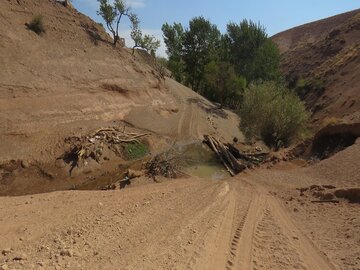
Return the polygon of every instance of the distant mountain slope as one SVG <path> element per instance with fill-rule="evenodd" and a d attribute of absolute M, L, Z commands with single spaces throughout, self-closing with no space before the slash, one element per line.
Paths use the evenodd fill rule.
<path fill-rule="evenodd" d="M 328 18 L 291 29 L 278 34 L 272 37 L 272 38 L 278 45 L 282 54 L 282 62 L 281 67 L 287 79 L 291 86 L 296 86 L 299 93 L 305 101 L 308 107 L 313 113 L 313 120 L 322 122 L 326 118 L 338 118 L 348 122 L 360 122 L 360 116 L 360 8 L 353 11 Z"/>

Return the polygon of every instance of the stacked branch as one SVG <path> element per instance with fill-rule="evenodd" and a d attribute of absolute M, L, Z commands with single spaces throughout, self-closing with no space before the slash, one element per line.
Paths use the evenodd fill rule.
<path fill-rule="evenodd" d="M 231 175 L 234 176 L 249 167 L 253 165 L 258 165 L 263 162 L 267 155 L 262 153 L 258 154 L 246 154 L 241 152 L 231 144 L 224 144 L 220 142 L 220 141 L 209 135 L 204 135 L 204 141 L 217 155 L 224 166 Z"/>
<path fill-rule="evenodd" d="M 246 161 L 246 163 L 254 164 L 258 165 L 264 162 L 268 155 L 268 153 L 246 153 L 246 154 L 242 152 L 231 144 L 230 143 L 226 143 L 225 145 L 229 151 L 233 154 L 235 158 L 240 159 Z"/>
<path fill-rule="evenodd" d="M 242 171 L 246 168 L 246 166 L 236 159 L 226 146 L 219 141 L 213 137 L 208 135 L 204 136 L 205 143 L 207 143 L 210 147 L 217 155 L 229 173 L 233 176 L 234 176 Z"/>

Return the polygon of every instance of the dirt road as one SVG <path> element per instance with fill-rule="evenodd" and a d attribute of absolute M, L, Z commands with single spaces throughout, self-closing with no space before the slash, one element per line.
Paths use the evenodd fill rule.
<path fill-rule="evenodd" d="M 0 264 L 11 269 L 189 269 L 339 269 L 306 235 L 277 198 L 263 186 L 244 177 L 225 181 L 218 181 L 194 179 L 186 179 L 131 188 L 120 191 L 94 192 L 59 192 L 30 196 L 7 198 L 0 198 L 0 249 L 3 255 L 0 256 Z"/>

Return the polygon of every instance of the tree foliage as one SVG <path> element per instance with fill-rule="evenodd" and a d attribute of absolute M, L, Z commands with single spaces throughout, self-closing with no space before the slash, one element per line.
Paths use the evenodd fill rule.
<path fill-rule="evenodd" d="M 233 107 L 240 103 L 242 96 L 242 91 L 249 83 L 261 80 L 263 81 L 272 80 L 278 81 L 280 77 L 279 67 L 280 59 L 278 48 L 268 37 L 264 27 L 258 23 L 246 20 L 244 20 L 238 24 L 234 23 L 228 23 L 226 34 L 221 34 L 217 27 L 207 20 L 202 17 L 196 17 L 189 21 L 189 28 L 185 29 L 181 24 L 175 23 L 172 25 L 164 24 L 162 28 L 169 58 L 168 67 L 176 80 L 186 84 L 196 91 L 211 99 Z"/>
<path fill-rule="evenodd" d="M 244 20 L 238 24 L 234 23 L 229 23 L 227 26 L 227 36 L 230 56 L 229 58 L 231 62 L 235 65 L 237 72 L 243 75 L 250 81 L 252 80 L 253 61 L 254 61 L 256 57 L 257 51 L 261 46 L 267 39 L 267 35 L 264 27 L 251 21 Z"/>
<path fill-rule="evenodd" d="M 278 148 L 282 146 L 286 146 L 294 140 L 300 137 L 304 134 L 309 117 L 304 105 L 296 95 L 284 86 L 274 82 L 267 82 L 263 83 L 255 83 L 250 85 L 243 93 L 243 100 L 239 111 L 241 118 L 241 123 L 242 129 L 248 137 L 254 136 L 263 139 L 268 145 Z"/>
<path fill-rule="evenodd" d="M 97 13 L 99 15 L 103 18 L 106 24 L 108 30 L 112 33 L 113 37 L 113 45 L 116 46 L 117 42 L 119 39 L 119 28 L 120 22 L 123 17 L 129 17 L 133 14 L 130 13 L 130 7 L 127 6 L 123 0 L 114 0 L 112 5 L 109 0 L 98 0 L 99 4 L 100 4 L 99 9 Z"/>
<path fill-rule="evenodd" d="M 144 49 L 152 55 L 155 56 L 155 52 L 160 46 L 160 41 L 153 36 L 145 34 L 144 36 L 139 26 L 140 22 L 137 16 L 133 14 L 129 17 L 132 23 L 131 30 L 131 38 L 132 38 L 134 42 L 133 51 L 133 55 L 135 51 L 135 48 L 140 48 Z"/>
<path fill-rule="evenodd" d="M 246 80 L 242 77 L 236 75 L 234 67 L 230 63 L 213 60 L 205 66 L 205 76 L 206 92 L 205 94 L 209 99 L 220 102 L 223 105 L 229 105 L 232 107 L 236 107 L 241 99 L 242 93 L 246 86 Z"/>
<path fill-rule="evenodd" d="M 183 44 L 183 58 L 185 65 L 185 69 L 187 82 L 195 91 L 202 92 L 202 88 L 204 79 L 205 66 L 212 60 L 216 53 L 220 40 L 221 35 L 220 32 L 215 25 L 211 24 L 209 20 L 207 20 L 202 17 L 195 17 L 189 23 L 189 29 L 185 32 Z"/>
<path fill-rule="evenodd" d="M 175 79 L 180 82 L 183 82 L 184 78 L 184 63 L 182 58 L 183 52 L 183 42 L 185 34 L 185 31 L 183 27 L 180 23 L 175 23 L 172 25 L 165 23 L 162 27 L 164 41 L 167 48 L 167 54 L 169 58 L 167 66 L 172 73 Z"/>

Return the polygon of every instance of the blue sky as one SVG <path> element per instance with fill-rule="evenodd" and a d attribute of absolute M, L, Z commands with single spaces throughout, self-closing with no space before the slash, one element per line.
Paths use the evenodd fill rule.
<path fill-rule="evenodd" d="M 186 27 L 190 19 L 196 16 L 203 16 L 218 26 L 223 33 L 226 29 L 226 25 L 229 21 L 238 22 L 245 18 L 258 22 L 258 21 L 266 27 L 267 31 L 270 36 L 287 29 L 306 23 L 355 9 L 360 8 L 360 0 L 354 0 L 253 0 L 188 0 L 127 0 L 127 3 L 132 7 L 133 11 L 139 15 L 141 22 L 141 26 L 145 33 L 149 33 L 155 35 L 158 39 L 162 39 L 161 27 L 163 23 L 181 22 Z M 81 12 L 89 16 L 98 22 L 102 21 L 100 17 L 96 15 L 99 3 L 95 0 L 73 0 L 73 5 Z M 130 23 L 124 19 L 122 26 L 122 32 L 119 34 L 126 38 L 127 46 L 131 45 L 129 38 L 129 29 Z M 165 56 L 165 47 L 163 43 L 157 54 Z"/>

